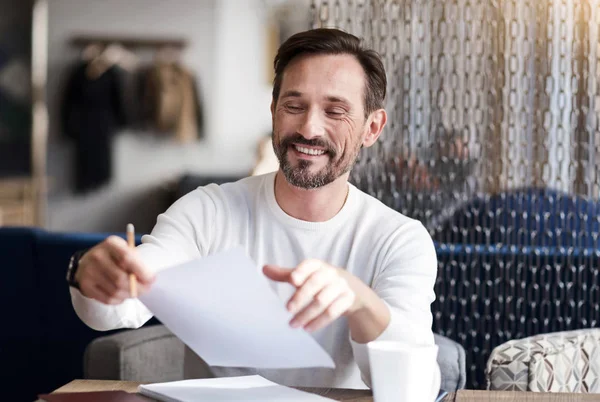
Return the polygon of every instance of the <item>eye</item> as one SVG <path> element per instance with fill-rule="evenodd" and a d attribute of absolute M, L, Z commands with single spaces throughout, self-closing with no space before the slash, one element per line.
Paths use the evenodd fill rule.
<path fill-rule="evenodd" d="M 286 105 L 285 107 L 289 112 L 294 113 L 298 113 L 302 111 L 303 109 L 301 106 L 292 104 L 293 105 Z"/>
<path fill-rule="evenodd" d="M 334 117 L 338 117 L 346 113 L 346 111 L 342 109 L 337 108 L 335 109 L 330 109 L 326 111 L 327 114 Z"/>

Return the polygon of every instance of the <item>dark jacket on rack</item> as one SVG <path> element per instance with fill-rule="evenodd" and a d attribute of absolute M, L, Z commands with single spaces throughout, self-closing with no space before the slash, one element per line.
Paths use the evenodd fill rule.
<path fill-rule="evenodd" d="M 87 71 L 88 63 L 81 63 L 75 67 L 67 83 L 63 104 L 62 117 L 63 129 L 67 136 L 75 142 L 75 188 L 77 192 L 86 192 L 107 183 L 111 179 L 112 167 L 111 139 L 114 133 L 124 122 L 124 113 L 121 89 L 121 70 L 114 66 L 109 68 L 96 78 L 91 78 Z"/>

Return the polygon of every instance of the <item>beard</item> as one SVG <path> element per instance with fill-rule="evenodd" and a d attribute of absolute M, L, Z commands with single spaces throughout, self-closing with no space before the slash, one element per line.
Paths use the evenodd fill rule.
<path fill-rule="evenodd" d="M 361 147 L 360 141 L 355 148 L 350 150 L 350 155 L 345 152 L 338 157 L 338 153 L 333 145 L 329 142 L 320 138 L 309 140 L 298 134 L 288 136 L 277 142 L 274 132 L 272 138 L 273 147 L 283 173 L 287 181 L 293 186 L 309 190 L 318 188 L 329 184 L 344 174 L 350 171 L 354 165 Z M 323 148 L 326 151 L 323 155 L 328 157 L 329 160 L 326 166 L 316 172 L 310 172 L 313 162 L 309 160 L 299 160 L 294 167 L 288 157 L 288 151 L 294 144 L 299 144 Z"/>

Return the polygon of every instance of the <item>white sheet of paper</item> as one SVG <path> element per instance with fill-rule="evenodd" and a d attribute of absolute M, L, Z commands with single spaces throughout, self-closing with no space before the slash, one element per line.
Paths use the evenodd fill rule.
<path fill-rule="evenodd" d="M 288 325 L 292 317 L 285 307 L 285 302 L 280 299 L 269 285 L 268 280 L 240 247 L 228 251 L 188 262 L 159 272 L 149 292 L 139 298 L 159 320 L 211 366 L 266 368 L 274 368 L 335 367 L 332 357 L 302 328 L 294 329 Z"/>
<path fill-rule="evenodd" d="M 252 401 L 269 402 L 287 402 L 332 401 L 332 399 L 276 384 L 258 375 L 250 376 L 189 380 L 143 385 L 139 385 L 138 392 L 144 395 L 161 401 L 172 402 L 223 401 L 236 402 L 248 402 Z"/>

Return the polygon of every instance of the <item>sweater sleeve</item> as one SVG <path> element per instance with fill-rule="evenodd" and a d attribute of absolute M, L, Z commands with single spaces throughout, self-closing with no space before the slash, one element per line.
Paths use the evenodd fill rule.
<path fill-rule="evenodd" d="M 377 270 L 372 285 L 373 289 L 389 308 L 391 318 L 389 324 L 376 340 L 398 341 L 416 345 L 434 345 L 432 326 L 431 304 L 435 299 L 434 286 L 437 273 L 437 257 L 431 237 L 421 223 L 417 221 L 412 221 L 403 225 L 393 233 L 384 249 L 384 254 L 382 268 Z M 371 380 L 367 345 L 358 343 L 350 339 L 355 359 L 361 372 L 361 377 L 367 386 L 371 387 Z M 435 373 L 439 380 L 439 367 Z"/>
<path fill-rule="evenodd" d="M 158 216 L 157 222 L 150 235 L 142 236 L 142 243 L 136 249 L 142 260 L 152 271 L 157 272 L 168 267 L 205 255 L 215 214 L 214 203 L 208 194 L 202 189 L 198 189 L 181 198 L 164 213 Z M 152 313 L 137 299 L 129 299 L 118 305 L 106 305 L 95 300 L 85 297 L 76 288 L 70 288 L 72 303 L 75 311 L 81 320 L 92 329 L 103 331 L 121 328 L 139 328 L 152 317 Z"/>

